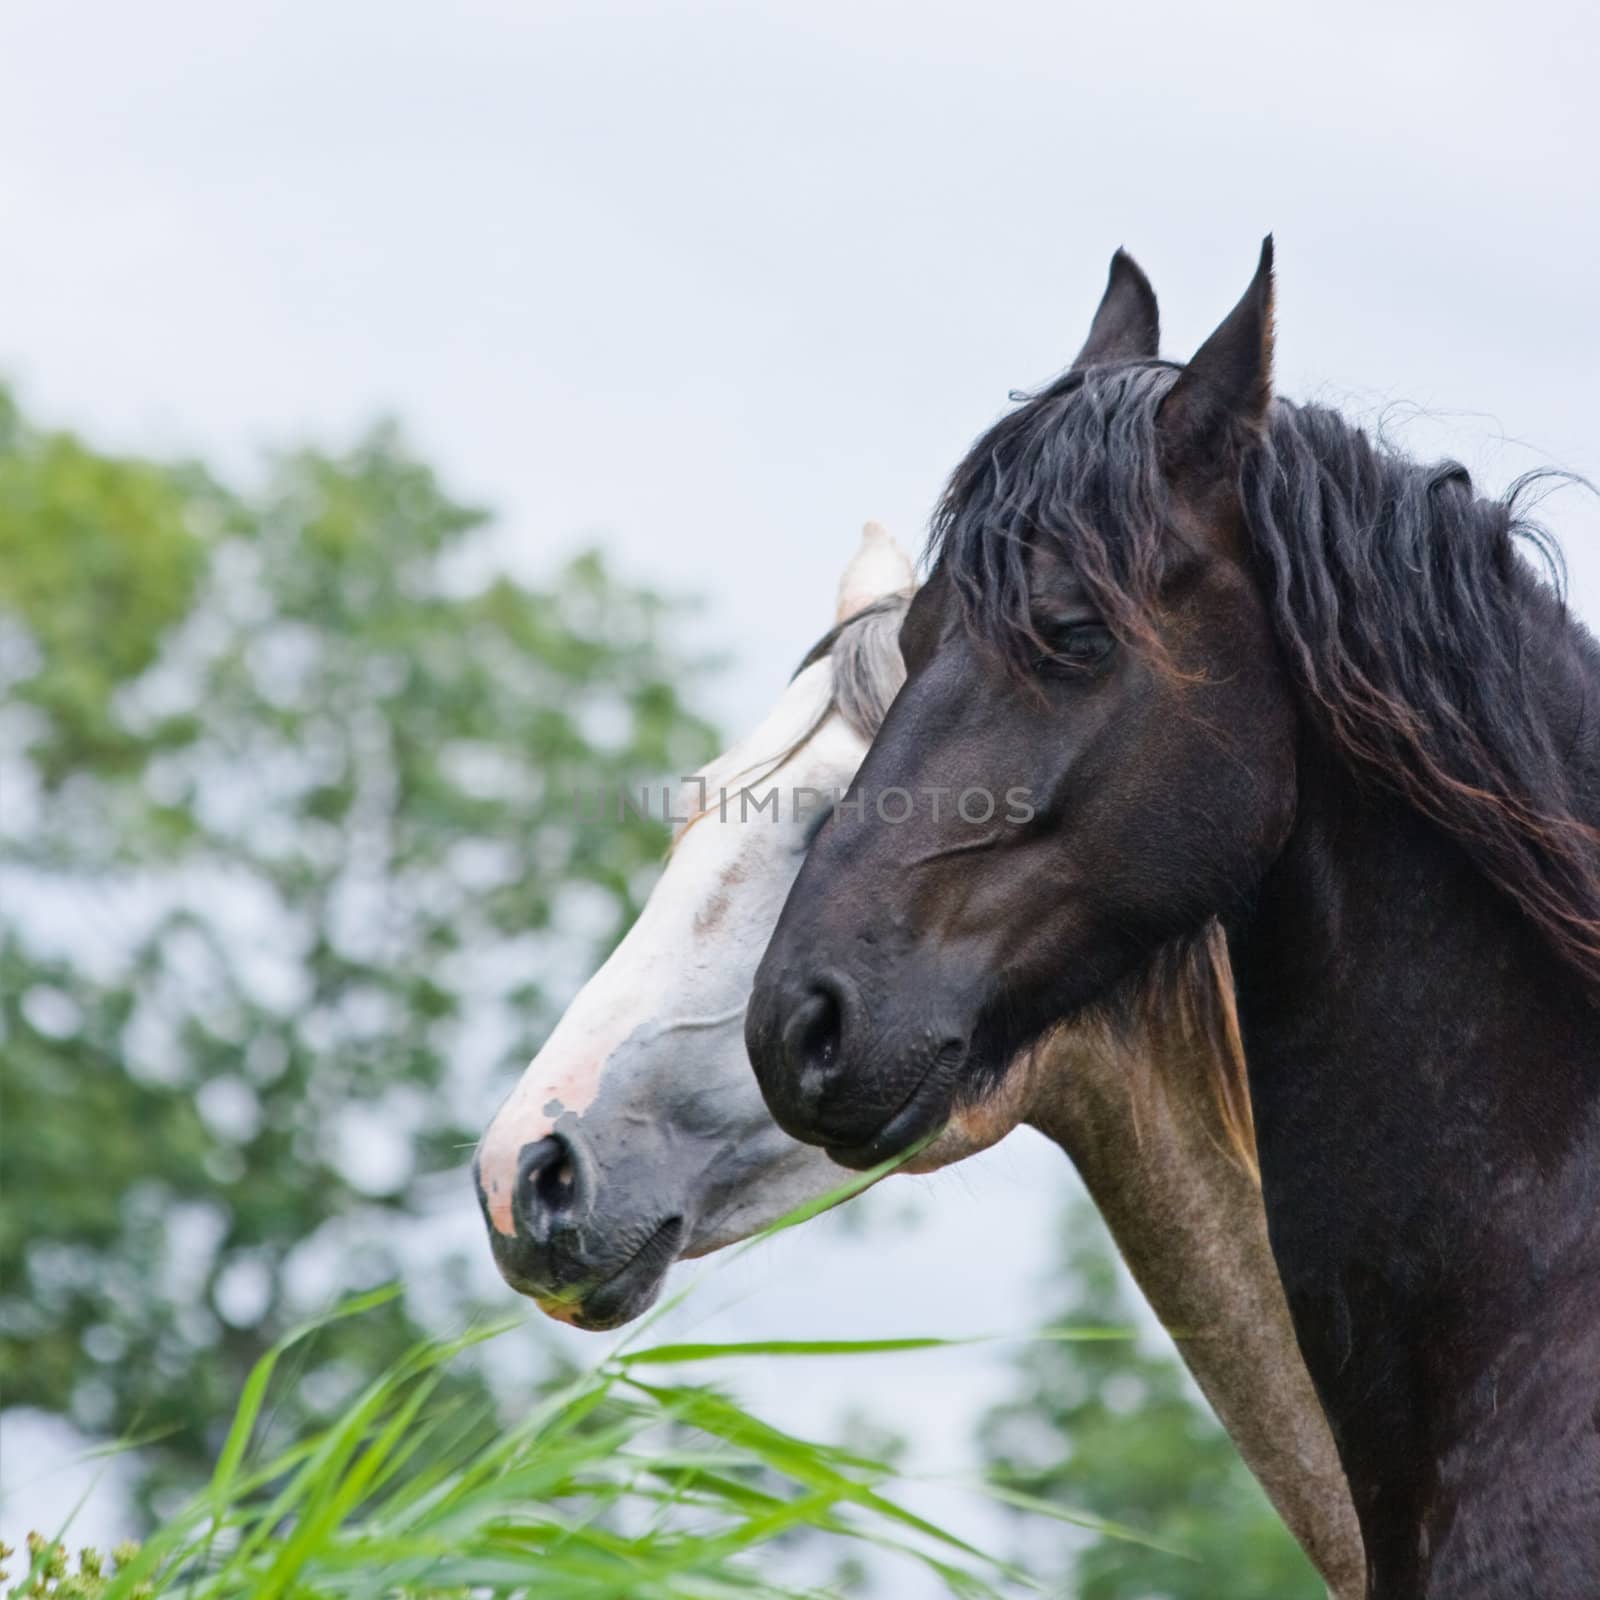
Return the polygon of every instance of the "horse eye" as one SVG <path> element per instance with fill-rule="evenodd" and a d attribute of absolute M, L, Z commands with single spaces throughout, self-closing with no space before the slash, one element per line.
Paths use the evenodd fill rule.
<path fill-rule="evenodd" d="M 1089 620 L 1063 620 L 1040 623 L 1036 630 L 1049 651 L 1039 662 L 1039 669 L 1046 673 L 1065 670 L 1080 670 L 1097 665 L 1109 655 L 1115 644 L 1114 635 L 1102 622 Z"/>

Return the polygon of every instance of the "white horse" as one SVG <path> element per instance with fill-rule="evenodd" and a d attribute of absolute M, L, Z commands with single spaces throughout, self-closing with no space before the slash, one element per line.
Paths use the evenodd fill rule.
<path fill-rule="evenodd" d="M 841 581 L 837 621 L 758 728 L 683 787 L 673 814 L 689 819 L 637 923 L 569 1008 L 485 1133 L 475 1163 L 479 1195 L 500 1272 L 552 1316 L 584 1328 L 614 1328 L 653 1302 L 673 1260 L 718 1250 L 838 1187 L 847 1175 L 819 1150 L 790 1140 L 769 1118 L 744 1049 L 743 1018 L 756 969 L 813 833 L 853 777 L 903 677 L 896 635 L 915 580 L 910 560 L 872 523 Z M 1299 1355 L 1267 1238 L 1225 944 L 1216 930 L 1202 953 L 1158 964 L 1141 995 L 1062 1025 L 1006 1078 L 1003 1093 L 955 1119 L 905 1170 L 926 1171 L 963 1159 L 1027 1121 L 1061 1146 L 1075 1162 L 1132 1272 L 1164 1326 L 1183 1330 L 1180 1352 L 1257 1478 L 1339 1600 L 1365 1593 L 1361 1535 L 1326 1423 Z"/>

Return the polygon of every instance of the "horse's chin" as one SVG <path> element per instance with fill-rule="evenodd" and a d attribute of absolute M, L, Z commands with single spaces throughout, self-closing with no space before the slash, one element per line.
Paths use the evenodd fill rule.
<path fill-rule="evenodd" d="M 825 1144 L 828 1156 L 838 1165 L 857 1171 L 864 1171 L 918 1148 L 927 1140 L 938 1135 L 950 1117 L 950 1096 L 947 1084 L 936 1081 L 937 1074 L 930 1072 L 903 1106 L 865 1142 L 851 1145 Z"/>
<path fill-rule="evenodd" d="M 671 1217 L 660 1223 L 638 1251 L 610 1275 L 585 1289 L 556 1296 L 533 1296 L 539 1309 L 555 1320 L 586 1331 L 609 1331 L 633 1321 L 650 1308 L 659 1296 L 672 1263 L 678 1259 L 685 1229 L 682 1217 Z"/>
<path fill-rule="evenodd" d="M 1016 1120 L 989 1115 L 987 1106 L 956 1111 L 937 1134 L 904 1163 L 901 1170 L 913 1174 L 927 1174 L 957 1163 L 995 1144 L 1016 1126 Z"/>
<path fill-rule="evenodd" d="M 912 1173 L 930 1173 L 963 1160 L 996 1144 L 1027 1118 L 1033 1100 L 1034 1080 L 1034 1055 L 1031 1051 L 1020 1054 L 981 1100 L 954 1108 L 941 1130 L 906 1162 L 901 1170 Z"/>
<path fill-rule="evenodd" d="M 648 1279 L 620 1284 L 608 1282 L 577 1299 L 535 1299 L 537 1307 L 552 1319 L 584 1331 L 599 1332 L 613 1330 L 635 1320 L 651 1307 L 659 1296 L 667 1274 L 665 1268 Z"/>

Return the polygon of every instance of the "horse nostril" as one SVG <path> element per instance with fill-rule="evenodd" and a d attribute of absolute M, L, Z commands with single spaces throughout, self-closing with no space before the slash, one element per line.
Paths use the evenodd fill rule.
<path fill-rule="evenodd" d="M 524 1148 L 520 1156 L 514 1209 L 523 1232 L 537 1236 L 574 1207 L 579 1193 L 578 1171 L 570 1147 L 560 1135 L 552 1135 Z"/>
<path fill-rule="evenodd" d="M 842 1028 L 842 1011 L 838 998 L 831 988 L 818 984 L 794 1011 L 785 1030 L 790 1062 L 800 1075 L 805 1088 L 813 1094 L 821 1092 L 839 1059 Z"/>

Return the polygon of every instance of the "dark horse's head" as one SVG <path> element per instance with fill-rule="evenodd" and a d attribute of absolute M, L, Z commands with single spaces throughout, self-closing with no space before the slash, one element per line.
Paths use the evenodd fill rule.
<path fill-rule="evenodd" d="M 1248 893 L 1284 842 L 1296 808 L 1295 721 L 1260 583 L 1249 562 L 1238 464 L 1265 427 L 1271 394 L 1272 283 L 1270 240 L 1245 296 L 1185 368 L 1158 361 L 1156 299 L 1139 268 L 1119 251 L 1087 343 L 1068 373 L 990 428 L 955 472 L 936 521 L 936 566 L 901 628 L 908 677 L 846 803 L 823 830 L 800 874 L 758 975 L 746 1036 L 767 1101 L 782 1127 L 854 1166 L 901 1151 L 992 1090 L 1015 1051 Z"/>
<path fill-rule="evenodd" d="M 907 678 L 847 799 L 817 838 L 769 945 L 747 1016 L 747 1042 L 769 1105 L 783 1128 L 855 1164 L 891 1155 L 988 1094 L 1011 1059 L 1049 1024 L 1118 989 L 1160 947 L 1191 936 L 1209 915 L 1241 923 L 1294 829 L 1330 827 L 1329 774 L 1386 790 L 1453 841 L 1492 886 L 1528 916 L 1552 952 L 1600 996 L 1600 874 L 1588 771 L 1571 753 L 1590 715 L 1591 644 L 1565 620 L 1559 596 L 1515 550 L 1520 537 L 1553 556 L 1544 534 L 1518 514 L 1523 484 L 1503 500 L 1479 499 L 1458 463 L 1419 464 L 1374 443 L 1331 410 L 1273 400 L 1271 241 L 1243 298 L 1185 367 L 1158 361 L 1155 298 L 1139 269 L 1119 252 L 1087 343 L 1069 372 L 994 425 L 956 470 L 935 521 L 935 568 L 900 630 Z"/>

